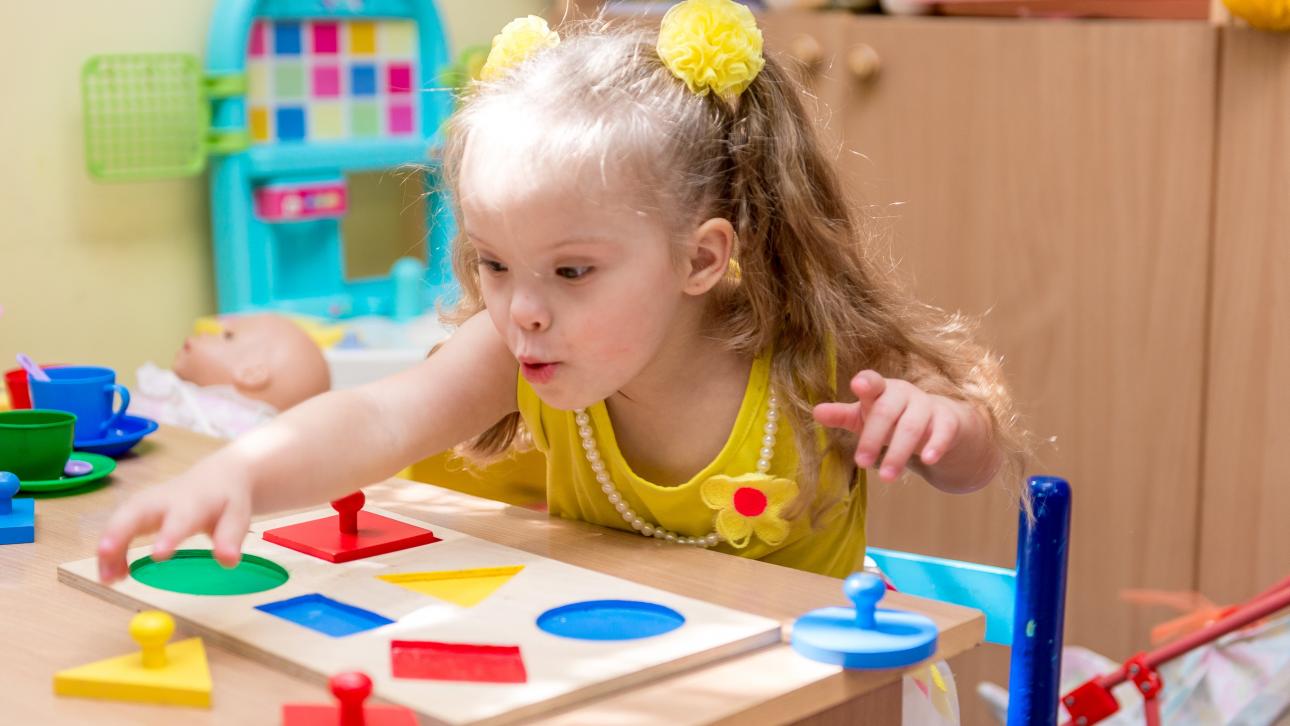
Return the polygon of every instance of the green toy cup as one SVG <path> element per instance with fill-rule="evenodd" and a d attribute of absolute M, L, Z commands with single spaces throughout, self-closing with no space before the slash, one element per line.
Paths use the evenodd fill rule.
<path fill-rule="evenodd" d="M 65 465 L 73 452 L 75 415 L 68 412 L 42 409 L 28 409 L 0 412 L 0 471 L 10 471 L 22 481 L 52 481 L 62 477 Z"/>

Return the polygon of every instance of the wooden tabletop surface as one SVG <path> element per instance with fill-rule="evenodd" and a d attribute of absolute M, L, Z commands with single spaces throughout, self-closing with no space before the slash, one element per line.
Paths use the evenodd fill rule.
<path fill-rule="evenodd" d="M 57 581 L 56 568 L 61 563 L 92 556 L 98 535 L 113 509 L 135 490 L 166 481 L 220 443 L 186 431 L 164 427 L 123 460 L 104 486 L 70 496 L 49 496 L 36 499 L 36 543 L 0 546 L 0 653 L 5 661 L 0 682 L 0 723 L 113 724 L 277 724 L 281 703 L 331 701 L 322 685 L 299 680 L 217 647 L 207 648 L 215 687 L 210 711 L 54 697 L 51 682 L 56 671 L 137 650 L 126 629 L 133 613 Z M 787 625 L 812 608 L 847 604 L 838 580 L 752 560 L 658 541 L 578 522 L 568 521 L 421 483 L 393 480 L 363 488 L 370 504 L 522 550 L 691 597 L 779 620 Z M 581 724 L 775 722 L 799 721 L 820 713 L 861 707 L 871 693 L 893 694 L 897 672 L 846 672 L 801 658 L 782 644 L 588 701 L 547 718 L 542 723 Z M 980 612 L 892 593 L 883 605 L 925 613 L 941 628 L 939 657 L 947 658 L 976 646 L 983 638 L 984 620 Z"/>

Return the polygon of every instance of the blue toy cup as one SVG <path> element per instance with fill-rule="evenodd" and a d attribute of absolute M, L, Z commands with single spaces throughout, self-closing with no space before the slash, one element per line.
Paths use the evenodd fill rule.
<path fill-rule="evenodd" d="M 128 389 L 115 382 L 115 371 L 110 368 L 94 366 L 69 366 L 65 367 L 45 369 L 50 380 L 46 382 L 30 378 L 29 383 L 33 404 L 36 408 L 66 411 L 76 415 L 75 436 L 76 441 L 88 441 L 103 438 L 111 428 L 117 424 L 128 408 L 130 400 Z M 119 394 L 121 402 L 119 409 L 113 409 L 114 394 Z"/>

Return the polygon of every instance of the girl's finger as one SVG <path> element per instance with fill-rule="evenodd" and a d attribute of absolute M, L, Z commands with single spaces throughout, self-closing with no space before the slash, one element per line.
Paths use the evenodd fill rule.
<path fill-rule="evenodd" d="M 118 508 L 109 520 L 99 541 L 97 548 L 100 581 L 109 584 L 124 577 L 126 572 L 125 556 L 131 542 L 136 537 L 156 531 L 161 524 L 161 509 L 153 504 L 141 501 L 137 506 L 125 506 Z"/>
<path fill-rule="evenodd" d="M 174 553 L 180 542 L 199 530 L 202 525 L 199 515 L 199 507 L 192 504 L 181 506 L 172 507 L 166 514 L 158 536 L 154 543 L 152 556 L 154 560 L 159 561 L 169 559 Z"/>
<path fill-rule="evenodd" d="M 960 425 L 958 417 L 948 407 L 937 407 L 932 420 L 931 431 L 927 443 L 920 454 L 920 458 L 924 464 L 931 465 L 940 460 L 947 452 L 951 450 L 957 441 Z"/>
<path fill-rule="evenodd" d="M 927 395 L 917 395 L 911 397 L 907 406 L 894 427 L 892 436 L 882 460 L 879 474 L 881 479 L 889 482 L 894 481 L 902 474 L 909 459 L 917 448 L 927 437 L 928 430 L 932 417 L 932 405 Z"/>
<path fill-rule="evenodd" d="M 859 403 L 844 403 L 830 402 L 816 405 L 813 410 L 813 415 L 816 421 L 826 427 L 846 429 L 857 433 L 861 430 L 862 422 Z"/>
<path fill-rule="evenodd" d="M 863 427 L 858 440 L 855 461 L 859 467 L 870 468 L 877 460 L 882 447 L 890 440 L 894 424 L 904 412 L 909 400 L 909 393 L 907 389 L 898 386 L 887 388 L 883 395 L 874 402 L 871 407 L 862 411 L 863 419 Z"/>
<path fill-rule="evenodd" d="M 238 499 L 233 499 L 228 502 L 214 529 L 212 536 L 215 558 L 223 567 L 232 568 L 238 564 L 241 558 L 242 545 L 249 526 L 251 513 L 249 503 Z"/>
<path fill-rule="evenodd" d="M 865 412 L 887 389 L 887 380 L 874 370 L 863 370 L 854 376 L 850 384 L 852 390 Z"/>

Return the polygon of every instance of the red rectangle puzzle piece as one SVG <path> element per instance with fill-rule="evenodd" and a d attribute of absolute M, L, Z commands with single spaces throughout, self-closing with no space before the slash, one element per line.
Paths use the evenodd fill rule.
<path fill-rule="evenodd" d="M 391 643 L 392 674 L 397 678 L 411 678 L 435 680 L 504 683 L 525 683 L 528 679 L 519 646 L 504 646 L 396 640 Z"/>

